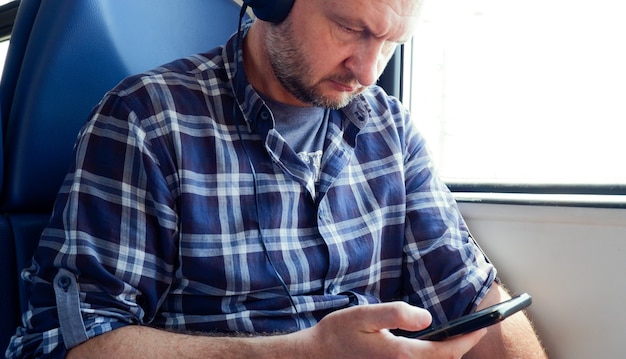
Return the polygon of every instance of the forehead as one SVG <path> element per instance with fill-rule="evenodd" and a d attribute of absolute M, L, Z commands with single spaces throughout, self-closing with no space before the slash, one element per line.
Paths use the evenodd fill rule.
<path fill-rule="evenodd" d="M 351 26 L 361 26 L 366 28 L 375 35 L 383 37 L 395 38 L 405 40 L 412 35 L 419 13 L 423 0 L 320 0 L 322 7 L 332 20 L 343 21 L 349 21 Z"/>

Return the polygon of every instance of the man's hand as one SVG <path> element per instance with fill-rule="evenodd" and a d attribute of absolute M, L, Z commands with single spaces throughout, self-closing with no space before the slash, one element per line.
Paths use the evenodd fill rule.
<path fill-rule="evenodd" d="M 421 330 L 429 326 L 432 319 L 430 313 L 423 309 L 415 307 L 403 302 L 393 302 L 380 304 L 357 306 L 337 311 L 323 318 L 316 326 L 290 335 L 296 336 L 299 344 L 295 349 L 304 351 L 302 357 L 319 358 L 460 358 L 481 340 L 486 331 L 485 329 L 442 342 L 436 342 L 398 337 L 390 333 L 389 329 L 398 328 L 413 331 Z"/>

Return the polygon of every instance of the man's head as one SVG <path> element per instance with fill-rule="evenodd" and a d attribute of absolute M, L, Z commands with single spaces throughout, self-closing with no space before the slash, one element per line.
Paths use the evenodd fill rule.
<path fill-rule="evenodd" d="M 285 20 L 279 23 L 262 22 L 263 60 L 274 75 L 259 79 L 252 76 L 251 83 L 260 91 L 278 101 L 301 106 L 318 106 L 328 108 L 340 108 L 377 80 L 398 44 L 409 40 L 413 33 L 421 0 L 297 0 Z"/>

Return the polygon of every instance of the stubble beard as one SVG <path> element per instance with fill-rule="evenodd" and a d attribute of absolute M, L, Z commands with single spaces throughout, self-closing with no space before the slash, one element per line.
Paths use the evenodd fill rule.
<path fill-rule="evenodd" d="M 364 89 L 360 86 L 358 91 L 343 93 L 335 97 L 326 96 L 322 90 L 322 83 L 326 81 L 333 81 L 341 84 L 358 83 L 351 73 L 330 75 L 317 82 L 310 84 L 312 76 L 309 64 L 309 58 L 293 35 L 291 19 L 288 17 L 285 21 L 279 24 L 271 24 L 268 30 L 267 47 L 270 64 L 275 76 L 284 88 L 299 101 L 314 106 L 330 109 L 340 109 L 347 105 Z"/>

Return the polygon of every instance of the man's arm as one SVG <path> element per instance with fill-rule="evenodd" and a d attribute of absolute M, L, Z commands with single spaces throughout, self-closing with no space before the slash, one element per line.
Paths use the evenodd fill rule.
<path fill-rule="evenodd" d="M 443 342 L 433 342 L 397 337 L 385 329 L 399 327 L 406 330 L 419 330 L 428 326 L 431 320 L 430 313 L 402 302 L 380 304 L 357 306 L 337 311 L 327 316 L 315 326 L 298 332 L 281 335 L 258 337 L 221 337 L 178 334 L 147 327 L 135 326 L 128 326 L 112 331 L 89 340 L 70 350 L 67 358 L 80 358 L 84 357 L 97 358 L 156 358 L 160 357 L 189 358 L 274 358 L 425 358 L 433 359 L 440 358 L 460 357 L 478 342 L 487 331 L 482 330 Z"/>
<path fill-rule="evenodd" d="M 142 326 L 131 325 L 114 330 L 91 339 L 68 351 L 67 358 L 164 358 L 217 358 L 224 359 L 249 357 L 252 352 L 257 359 L 274 356 L 278 357 L 290 350 L 286 340 L 281 340 L 281 336 L 271 337 L 254 337 L 250 338 L 205 336 L 182 334 Z"/>
<path fill-rule="evenodd" d="M 487 334 L 464 358 L 470 359 L 474 358 L 479 359 L 491 358 L 498 359 L 516 358 L 533 359 L 546 359 L 547 356 L 528 318 L 523 312 L 519 312 L 499 323 L 488 328 Z M 511 296 L 499 285 L 494 283 L 483 300 L 480 303 L 477 310 L 479 310 L 506 300 Z"/>

